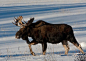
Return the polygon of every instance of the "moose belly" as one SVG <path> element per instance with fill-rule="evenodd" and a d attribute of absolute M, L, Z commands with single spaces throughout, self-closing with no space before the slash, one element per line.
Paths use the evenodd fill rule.
<path fill-rule="evenodd" d="M 51 43 L 55 44 L 58 43 L 62 42 L 63 40 L 63 38 L 59 37 L 55 38 L 57 37 L 51 37 L 53 38 L 49 38 L 48 42 Z"/>
<path fill-rule="evenodd" d="M 54 34 L 49 34 L 48 37 L 48 42 L 51 43 L 58 43 L 62 42 L 65 38 L 65 36 L 63 34 L 59 33 L 52 33 Z"/>

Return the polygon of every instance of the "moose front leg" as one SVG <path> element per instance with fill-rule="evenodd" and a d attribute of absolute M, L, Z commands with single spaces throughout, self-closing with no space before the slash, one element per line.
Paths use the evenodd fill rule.
<path fill-rule="evenodd" d="M 42 47 L 43 55 L 45 55 L 47 47 L 47 43 L 42 43 Z"/>
<path fill-rule="evenodd" d="M 32 42 L 27 46 L 29 46 L 30 52 L 34 57 L 35 55 L 35 54 L 32 50 L 31 45 L 34 45 L 38 43 L 36 42 Z"/>

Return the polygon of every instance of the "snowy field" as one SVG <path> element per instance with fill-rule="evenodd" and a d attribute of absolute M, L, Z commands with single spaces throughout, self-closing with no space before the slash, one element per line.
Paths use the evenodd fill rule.
<path fill-rule="evenodd" d="M 23 0 L 0 0 L 0 61 L 75 61 L 80 54 L 80 57 L 85 59 L 86 61 L 86 55 L 81 55 L 78 49 L 70 43 L 69 42 L 70 50 L 67 56 L 65 55 L 64 54 L 65 51 L 61 43 L 57 44 L 49 44 L 48 42 L 48 46 L 47 50 L 46 55 L 42 55 L 42 49 L 41 44 L 36 45 L 34 46 L 33 44 L 32 48 L 34 52 L 35 52 L 37 56 L 32 56 L 30 53 L 28 46 L 24 40 L 18 39 L 20 40 L 16 39 L 15 40 L 15 35 L 16 33 L 20 28 L 12 24 L 14 17 L 23 16 L 23 18 L 26 22 L 27 21 L 32 17 L 36 18 L 35 19 L 34 22 L 35 22 L 40 19 L 45 21 L 51 23 L 55 24 L 64 23 L 68 24 L 72 26 L 74 31 L 74 34 L 76 38 L 81 45 L 85 53 L 86 53 L 86 0 L 25 0 L 27 1 Z M 29 38 L 30 40 L 32 39 L 30 38 Z"/>

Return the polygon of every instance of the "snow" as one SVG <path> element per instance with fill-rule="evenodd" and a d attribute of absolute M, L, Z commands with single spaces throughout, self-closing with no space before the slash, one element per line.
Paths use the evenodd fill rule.
<path fill-rule="evenodd" d="M 73 45 L 69 42 L 68 42 L 70 47 L 70 51 L 69 51 L 68 55 L 64 55 L 65 50 L 64 49 L 61 43 L 57 44 L 52 44 L 48 43 L 48 45 L 46 55 L 42 55 L 42 48 L 41 44 L 36 45 L 34 46 L 33 44 L 32 48 L 36 55 L 37 56 L 32 56 L 30 53 L 28 46 L 24 40 L 20 39 L 16 39 L 15 36 L 16 32 L 21 28 L 15 26 L 15 25 L 12 24 L 14 17 L 23 16 L 23 18 L 26 22 L 27 21 L 32 17 L 36 18 L 35 19 L 34 22 L 35 22 L 40 19 L 45 21 L 51 23 L 55 24 L 64 23 L 68 24 L 72 26 L 74 31 L 74 34 L 77 40 L 81 45 L 85 53 L 86 51 L 86 0 L 0 0 L 0 61 L 74 61 L 78 55 L 79 54 L 80 54 L 78 49 Z M 32 40 L 31 36 L 30 38 L 29 36 L 30 41 Z M 86 58 L 86 55 L 85 56 Z"/>
<path fill-rule="evenodd" d="M 82 42 L 81 45 L 84 49 L 86 47 L 86 43 L 84 42 Z"/>

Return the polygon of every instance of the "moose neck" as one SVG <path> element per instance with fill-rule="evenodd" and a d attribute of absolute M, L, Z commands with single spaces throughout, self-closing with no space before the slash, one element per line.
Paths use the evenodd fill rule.
<path fill-rule="evenodd" d="M 33 36 L 31 35 L 32 31 L 32 29 L 34 28 L 30 27 L 27 27 L 26 31 L 29 37 Z"/>

